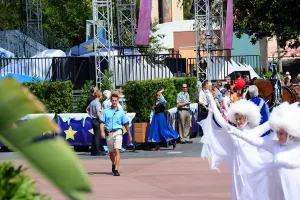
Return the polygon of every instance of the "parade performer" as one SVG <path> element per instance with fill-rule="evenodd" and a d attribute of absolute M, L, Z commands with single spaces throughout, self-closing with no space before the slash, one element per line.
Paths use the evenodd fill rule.
<path fill-rule="evenodd" d="M 151 113 L 153 113 L 152 120 L 151 119 L 150 129 L 148 133 L 148 142 L 155 143 L 156 145 L 156 150 L 159 151 L 161 147 L 157 144 L 160 142 L 167 142 L 171 141 L 174 149 L 176 148 L 176 140 L 179 136 L 177 132 L 170 126 L 167 123 L 164 112 L 166 107 L 167 102 L 162 94 L 165 90 L 160 90 L 162 91 L 157 92 L 155 97 L 153 109 Z"/>
<path fill-rule="evenodd" d="M 260 110 L 261 118 L 260 124 L 262 124 L 268 121 L 270 113 L 268 104 L 267 103 L 268 101 L 269 100 L 258 97 L 259 94 L 258 89 L 256 85 L 251 85 L 250 87 L 249 85 L 248 92 L 251 99 L 249 100 L 258 106 Z M 262 136 L 264 136 L 269 134 L 271 132 L 269 131 Z"/>
<path fill-rule="evenodd" d="M 236 136 L 252 145 L 270 152 L 273 156 L 273 161 L 271 163 L 266 163 L 264 167 L 255 174 L 253 173 L 247 178 L 249 186 L 248 191 L 251 187 L 252 193 L 256 199 L 265 199 L 265 197 L 261 197 L 262 193 L 267 193 L 270 200 L 298 200 L 300 196 L 300 128 L 299 124 L 300 108 L 297 103 L 291 105 L 286 102 L 284 102 L 273 110 L 270 116 L 269 123 L 264 124 L 269 124 L 270 128 L 277 134 L 278 140 L 270 140 L 266 137 L 253 137 L 248 134 L 246 134 L 241 131 L 231 127 L 229 133 Z M 262 134 L 263 130 L 257 130 L 256 134 Z"/>
<path fill-rule="evenodd" d="M 211 94 L 207 93 L 208 101 L 209 99 L 210 111 L 208 117 L 199 123 L 205 133 L 201 140 L 203 147 L 201 153 L 201 158 L 207 158 L 211 169 L 215 170 L 219 170 L 218 167 L 220 163 L 224 162 L 228 170 L 232 172 L 232 181 L 231 200 L 244 200 L 241 197 L 251 191 L 244 190 L 244 186 L 246 181 L 245 176 L 251 173 L 253 169 L 258 169 L 263 163 L 262 158 L 269 161 L 272 155 L 265 151 L 258 151 L 258 149 L 235 137 L 228 134 L 227 135 L 228 127 L 236 127 L 241 130 L 248 130 L 250 135 L 259 132 L 265 133 L 269 127 L 264 125 L 258 127 L 260 120 L 260 112 L 258 107 L 253 103 L 246 100 L 240 100 L 234 103 L 232 103 L 228 109 L 227 116 L 229 121 L 235 125 L 233 126 L 228 124 L 219 111 Z M 255 129 L 260 129 L 262 130 L 255 131 Z"/>

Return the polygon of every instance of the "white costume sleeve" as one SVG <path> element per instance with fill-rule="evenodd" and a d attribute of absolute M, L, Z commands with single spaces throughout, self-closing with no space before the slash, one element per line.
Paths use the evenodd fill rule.
<path fill-rule="evenodd" d="M 276 145 L 277 141 L 271 140 L 267 138 L 262 138 L 256 135 L 259 135 L 259 132 L 253 132 L 256 136 L 254 137 L 250 134 L 246 134 L 242 131 L 233 127 L 229 132 L 234 135 L 252 145 L 265 150 L 271 153 L 273 153 L 274 146 Z M 263 128 L 260 127 L 256 130 L 263 131 L 264 131 Z M 260 126 L 264 126 L 264 123 L 263 125 Z M 252 129 L 251 132 L 252 134 Z M 267 126 L 266 124 L 265 126 Z"/>
<path fill-rule="evenodd" d="M 263 134 L 271 129 L 270 126 L 269 121 L 268 121 L 263 124 L 256 127 L 250 131 L 248 132 L 251 132 L 251 137 L 261 137 Z"/>
<path fill-rule="evenodd" d="M 209 163 L 210 169 L 215 170 L 219 170 L 218 167 L 221 162 L 225 162 L 228 168 L 231 172 L 232 166 L 233 155 L 234 147 L 232 137 L 231 135 L 227 134 L 227 126 L 224 124 L 227 123 L 221 115 L 220 111 L 218 110 L 214 100 L 211 94 L 207 93 L 207 97 L 210 108 L 210 110 L 207 118 L 203 120 L 199 123 L 201 125 L 204 135 L 201 139 L 201 143 L 204 143 L 201 152 L 201 158 L 207 158 Z"/>
<path fill-rule="evenodd" d="M 228 124 L 224 118 L 223 118 L 221 113 L 217 107 L 217 106 L 213 97 L 211 93 L 207 93 L 207 97 L 210 107 L 211 108 L 215 119 L 218 124 L 223 128 L 227 129 L 227 126 L 224 124 Z"/>

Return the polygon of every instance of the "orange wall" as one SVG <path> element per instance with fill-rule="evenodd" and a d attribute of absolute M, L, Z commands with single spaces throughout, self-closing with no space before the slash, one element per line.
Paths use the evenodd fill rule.
<path fill-rule="evenodd" d="M 175 32 L 173 33 L 174 37 L 174 51 L 178 52 L 181 47 L 195 47 L 196 45 L 196 40 L 195 31 L 186 31 L 184 32 Z M 219 51 L 215 52 L 218 54 L 221 52 Z M 219 33 L 219 31 L 215 31 L 217 32 L 218 35 Z M 217 48 L 219 48 L 218 46 Z M 218 42 L 219 44 L 219 41 Z"/>
<path fill-rule="evenodd" d="M 195 32 L 193 31 L 188 31 L 184 32 L 175 32 L 173 33 L 174 37 L 174 49 L 175 51 L 179 51 L 179 48 L 182 47 L 187 47 L 196 46 L 196 42 L 195 44 L 196 39 Z"/>

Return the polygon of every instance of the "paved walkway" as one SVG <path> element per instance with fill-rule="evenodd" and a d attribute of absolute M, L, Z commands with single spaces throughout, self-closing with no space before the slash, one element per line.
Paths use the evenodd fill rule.
<path fill-rule="evenodd" d="M 88 172 L 92 186 L 93 192 L 87 196 L 89 200 L 121 200 L 175 200 L 179 199 L 190 200 L 226 200 L 230 199 L 230 185 L 231 175 L 221 168 L 221 173 L 209 170 L 207 161 L 197 157 L 189 157 L 187 158 L 179 157 L 173 158 L 151 158 L 125 159 L 121 160 L 120 173 L 121 177 L 115 177 L 111 175 L 111 163 L 106 159 L 81 160 L 85 169 Z M 29 172 L 37 181 L 38 187 L 41 193 L 48 194 L 55 200 L 64 200 L 68 199 L 65 197 L 46 181 L 37 173 L 32 170 Z M 22 163 L 21 160 L 16 163 Z"/>

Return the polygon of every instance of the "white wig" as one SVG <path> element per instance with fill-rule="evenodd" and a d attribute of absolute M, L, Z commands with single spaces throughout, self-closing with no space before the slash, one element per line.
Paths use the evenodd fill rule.
<path fill-rule="evenodd" d="M 269 121 L 270 123 L 271 128 L 274 132 L 278 132 L 281 128 L 282 129 L 290 135 L 296 137 L 296 138 L 300 138 L 300 122 L 299 118 L 300 114 L 300 108 L 298 105 L 298 103 L 290 104 L 287 102 L 285 102 L 279 105 L 280 106 L 275 107 L 271 113 Z"/>
<path fill-rule="evenodd" d="M 253 85 L 249 86 L 248 90 L 250 97 L 258 97 L 259 94 L 258 89 L 256 85 Z"/>
<path fill-rule="evenodd" d="M 106 91 L 103 91 L 103 94 L 107 99 L 110 98 L 111 94 L 112 93 L 108 90 L 104 90 Z"/>
<path fill-rule="evenodd" d="M 238 114 L 243 115 L 251 128 L 253 128 L 259 125 L 261 120 L 261 116 L 259 107 L 257 105 L 252 102 L 251 102 L 244 99 L 240 100 L 231 104 L 228 110 L 227 115 L 228 118 L 230 122 L 236 123 L 236 120 L 235 115 Z"/>

